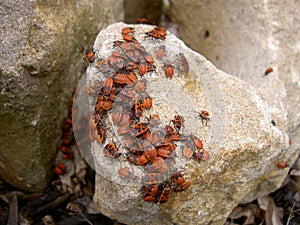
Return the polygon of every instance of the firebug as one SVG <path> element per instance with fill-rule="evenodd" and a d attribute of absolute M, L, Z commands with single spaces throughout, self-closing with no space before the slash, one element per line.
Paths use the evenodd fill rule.
<path fill-rule="evenodd" d="M 64 165 L 62 163 L 58 163 L 55 168 L 54 171 L 57 175 L 62 175 L 66 173 L 66 169 Z"/>
<path fill-rule="evenodd" d="M 87 49 L 86 52 L 85 59 L 87 63 L 93 63 L 95 60 L 95 51 L 92 49 Z"/>
<path fill-rule="evenodd" d="M 181 127 L 184 127 L 185 123 L 185 119 L 181 116 L 177 114 L 178 115 L 175 115 L 173 120 L 172 121 L 176 129 L 180 130 Z"/>
<path fill-rule="evenodd" d="M 210 120 L 210 113 L 209 112 L 205 110 L 200 110 L 202 111 L 198 112 L 198 116 L 202 121 L 202 125 L 205 120 L 206 124 L 207 126 L 207 124 Z"/>
<path fill-rule="evenodd" d="M 143 188 L 146 193 L 147 191 L 147 194 L 154 196 L 158 194 L 159 192 L 159 185 L 157 184 L 152 184 L 150 185 L 144 185 Z"/>
<path fill-rule="evenodd" d="M 109 157 L 116 158 L 120 157 L 121 155 L 121 154 L 117 148 L 115 144 L 116 143 L 108 143 L 104 148 L 103 153 L 104 151 L 104 155 Z"/>
<path fill-rule="evenodd" d="M 166 50 L 166 49 L 165 45 L 160 45 L 162 46 L 157 47 L 155 54 L 157 59 L 160 59 L 164 57 Z"/>
<path fill-rule="evenodd" d="M 148 162 L 148 160 L 144 154 L 141 154 L 129 153 L 127 157 L 128 161 L 136 165 L 143 166 Z"/>
<path fill-rule="evenodd" d="M 110 78 L 106 78 L 103 83 L 103 96 L 106 98 L 108 98 L 110 94 L 111 88 L 112 90 L 113 83 L 113 79 L 109 77 Z"/>
<path fill-rule="evenodd" d="M 272 67 L 269 68 L 265 71 L 264 76 L 265 76 L 274 71 Z"/>
<path fill-rule="evenodd" d="M 136 19 L 137 23 L 146 23 L 147 21 L 147 19 L 145 18 L 138 18 Z"/>
<path fill-rule="evenodd" d="M 287 163 L 283 162 L 279 162 L 277 165 L 278 168 L 283 169 L 289 166 Z"/>
<path fill-rule="evenodd" d="M 173 76 L 174 72 L 174 66 L 169 62 L 171 61 L 166 61 L 165 64 L 165 72 L 166 76 L 171 78 Z"/>
<path fill-rule="evenodd" d="M 136 175 L 131 171 L 127 168 L 120 168 L 118 171 L 119 176 L 123 179 L 136 180 L 138 179 L 138 176 Z"/>
<path fill-rule="evenodd" d="M 129 35 L 128 34 L 133 32 L 134 30 L 134 28 L 132 27 L 127 27 L 123 28 L 121 34 L 122 32 L 123 37 L 125 35 Z"/>
<path fill-rule="evenodd" d="M 163 177 L 161 173 L 155 173 L 151 172 L 153 173 L 147 173 L 142 177 L 142 181 L 144 185 L 148 185 L 159 184 L 163 179 Z"/>
<path fill-rule="evenodd" d="M 191 136 L 190 134 L 190 137 L 193 142 L 198 149 L 202 149 L 203 148 L 203 144 L 201 140 L 196 136 L 192 134 Z"/>
<path fill-rule="evenodd" d="M 133 36 L 129 35 L 123 35 L 123 39 L 127 42 L 137 42 L 137 41 Z"/>
<path fill-rule="evenodd" d="M 156 202 L 154 203 L 158 203 L 162 204 L 165 203 L 170 199 L 172 191 L 172 187 L 170 183 L 171 182 L 165 181 L 167 182 L 162 183 L 161 192 L 156 198 Z"/>
<path fill-rule="evenodd" d="M 181 192 L 187 189 L 190 185 L 190 181 L 186 179 L 182 184 L 176 187 L 175 187 L 174 191 L 177 192 Z"/>
<path fill-rule="evenodd" d="M 200 150 L 195 152 L 194 151 L 193 155 L 195 158 L 201 160 L 206 161 L 210 159 L 210 155 L 209 152 L 203 149 Z"/>
<path fill-rule="evenodd" d="M 180 185 L 184 183 L 185 179 L 183 174 L 179 171 L 175 171 L 173 175 L 173 181 L 177 184 L 175 185 Z"/>
<path fill-rule="evenodd" d="M 183 53 L 179 53 L 178 55 L 179 63 L 179 67 L 180 71 L 181 71 L 187 75 L 189 71 L 189 64 L 186 58 Z"/>
<path fill-rule="evenodd" d="M 147 92 L 143 92 L 142 95 L 143 102 L 145 109 L 146 109 L 148 110 L 152 108 L 152 99 Z"/>

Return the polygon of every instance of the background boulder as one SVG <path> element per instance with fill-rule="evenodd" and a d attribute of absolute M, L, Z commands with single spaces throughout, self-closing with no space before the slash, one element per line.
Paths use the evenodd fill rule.
<path fill-rule="evenodd" d="M 300 92 L 299 82 L 300 78 L 299 31 L 298 26 L 300 18 L 295 10 L 300 6 L 298 1 L 291 1 L 287 3 L 279 1 L 250 2 L 238 1 L 233 2 L 227 1 L 178 1 L 170 0 L 170 8 L 169 15 L 178 26 L 180 38 L 191 48 L 208 58 L 218 68 L 225 72 L 245 81 L 252 85 L 260 96 L 280 108 L 285 108 L 287 112 L 278 116 L 287 118 L 287 123 L 282 123 L 276 119 L 274 121 L 282 130 L 286 130 L 291 141 L 290 148 L 281 160 L 289 162 L 291 166 L 299 154 L 300 140 Z M 278 188 L 278 183 L 269 180 L 258 185 L 257 190 L 244 199 L 246 203 L 266 194 L 265 190 L 273 191 Z M 265 71 L 271 67 L 275 71 L 264 77 Z M 279 112 L 270 109 L 271 116 L 275 116 Z"/>
<path fill-rule="evenodd" d="M 84 72 L 85 63 L 82 59 L 84 55 L 84 47 L 88 46 L 100 29 L 115 21 L 123 19 L 123 1 L 119 0 L 113 1 L 108 0 L 94 1 L 59 2 L 55 1 L 27 1 L 23 0 L 15 1 L 4 0 L 1 4 L 1 25 L 0 34 L 1 38 L 0 83 L 0 108 L 0 124 L 2 128 L 0 132 L 0 176 L 12 185 L 22 190 L 31 192 L 42 191 L 49 183 L 55 156 L 59 143 L 63 121 L 66 116 L 72 93 L 80 77 Z"/>

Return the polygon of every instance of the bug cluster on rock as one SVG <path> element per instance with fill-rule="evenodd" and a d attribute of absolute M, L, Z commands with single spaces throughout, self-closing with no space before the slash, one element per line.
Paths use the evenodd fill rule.
<path fill-rule="evenodd" d="M 177 55 L 177 61 L 171 62 L 167 57 L 168 50 L 163 43 L 167 37 L 167 29 L 157 27 L 145 32 L 145 38 L 151 38 L 158 41 L 157 49 L 151 54 L 134 36 L 135 28 L 130 26 L 122 28 L 121 33 L 123 40 L 117 40 L 113 42 L 112 50 L 108 56 L 96 58 L 92 63 L 88 54 L 86 58 L 88 62 L 95 66 L 104 78 L 93 86 L 87 86 L 86 94 L 95 100 L 94 111 L 89 115 L 90 141 L 96 141 L 103 146 L 103 155 L 113 160 L 126 159 L 134 166 L 143 167 L 144 174 L 141 178 L 142 182 L 142 189 L 145 193 L 144 200 L 155 204 L 162 204 L 168 202 L 173 192 L 182 192 L 190 186 L 190 182 L 179 169 L 174 169 L 177 146 L 178 141 L 185 145 L 183 155 L 188 159 L 192 157 L 196 160 L 208 160 L 210 156 L 208 151 L 204 150 L 202 141 L 195 134 L 184 134 L 185 118 L 177 113 L 170 119 L 169 124 L 163 124 L 158 114 L 152 114 L 148 117 L 145 116 L 146 112 L 153 109 L 154 102 L 151 93 L 147 92 L 148 79 L 144 78 L 147 73 L 156 73 L 158 60 L 164 67 L 164 77 L 173 78 L 175 70 L 187 76 L 189 72 L 189 62 L 182 52 Z M 110 128 L 106 126 L 104 120 L 110 117 L 120 145 L 118 147 L 114 141 L 108 141 L 106 133 Z M 135 181 L 140 178 L 129 168 L 122 167 L 117 170 L 120 178 Z M 139 18 L 139 22 L 144 23 L 142 18 Z M 121 145 L 123 150 L 119 149 Z"/>

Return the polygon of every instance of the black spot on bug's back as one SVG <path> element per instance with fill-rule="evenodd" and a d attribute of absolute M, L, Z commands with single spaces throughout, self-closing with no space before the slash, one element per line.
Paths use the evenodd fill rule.
<path fill-rule="evenodd" d="M 271 120 L 272 125 L 275 126 L 276 126 L 276 122 L 273 120 Z"/>

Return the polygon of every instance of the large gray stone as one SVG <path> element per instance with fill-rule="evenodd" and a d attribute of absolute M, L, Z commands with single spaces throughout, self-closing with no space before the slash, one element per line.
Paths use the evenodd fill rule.
<path fill-rule="evenodd" d="M 142 76 L 148 80 L 146 91 L 153 97 L 153 109 L 145 112 L 145 118 L 154 113 L 159 114 L 162 120 L 162 126 L 169 123 L 176 112 L 185 117 L 186 123 L 183 133 L 188 134 L 194 133 L 202 139 L 206 150 L 210 152 L 212 158 L 206 162 L 182 157 L 182 149 L 184 143 L 177 143 L 175 163 L 165 175 L 166 180 L 176 168 L 183 171 L 192 184 L 186 191 L 179 193 L 173 193 L 171 198 L 167 203 L 160 205 L 153 205 L 142 200 L 144 194 L 141 190 L 141 177 L 145 173 L 144 169 L 128 162 L 125 157 L 114 159 L 104 156 L 103 149 L 108 142 L 115 141 L 121 152 L 125 154 L 129 151 L 122 147 L 120 136 L 116 135 L 117 127 L 112 124 L 110 112 L 101 120 L 103 126 L 108 127 L 106 141 L 101 146 L 95 140 L 92 144 L 91 153 L 94 158 L 96 173 L 96 187 L 94 200 L 101 212 L 106 215 L 121 222 L 128 224 L 222 224 L 233 208 L 248 195 L 256 190 L 258 183 L 272 179 L 275 186 L 280 185 L 289 169 L 279 170 L 276 165 L 279 159 L 284 159 L 289 146 L 289 141 L 286 131 L 287 118 L 286 111 L 282 106 L 285 92 L 284 87 L 279 91 L 277 101 L 270 101 L 272 93 L 266 92 L 263 97 L 249 84 L 219 70 L 202 56 L 191 50 L 169 32 L 165 41 L 154 40 L 145 38 L 144 32 L 150 30 L 150 26 L 136 25 L 134 35 L 150 54 L 155 55 L 154 49 L 163 43 L 167 49 L 167 55 L 161 60 L 155 59 L 156 71 Z M 113 50 L 118 52 L 118 48 L 113 48 L 112 41 L 123 39 L 120 32 L 127 24 L 117 23 L 100 32 L 95 42 L 94 48 L 98 50 L 98 58 L 107 58 Z M 105 75 L 94 66 L 90 66 L 87 70 L 87 84 L 92 85 L 97 81 L 105 79 Z M 139 177 L 136 182 L 123 180 L 118 175 L 118 168 L 127 167 L 136 173 Z M 184 53 L 190 65 L 190 71 L 186 75 L 178 70 L 179 62 L 177 58 L 179 53 Z M 205 127 L 197 117 L 197 110 L 206 109 L 211 112 L 211 122 Z M 164 63 L 168 59 L 175 65 L 175 73 L 172 79 L 166 78 L 164 72 Z M 91 109 L 94 109 L 93 100 L 90 99 Z M 272 125 L 272 120 L 276 121 L 276 126 Z M 269 189 L 267 188 L 264 192 L 268 193 Z"/>
<path fill-rule="evenodd" d="M 1 4 L 1 22 L 0 35 L 1 39 L 0 78 L 1 82 L 0 87 L 1 92 L 0 97 L 0 124 L 1 128 L 0 135 L 0 176 L 12 185 L 26 191 L 41 191 L 47 186 L 52 172 L 56 151 L 60 141 L 61 131 L 63 120 L 67 115 L 67 110 L 70 103 L 71 95 L 78 80 L 84 71 L 86 64 L 83 60 L 83 46 L 88 46 L 89 42 L 101 28 L 112 22 L 123 19 L 123 9 L 121 0 L 112 1 L 108 0 L 96 1 L 91 2 L 87 0 L 77 1 L 31 1 L 21 0 L 17 1 L 3 0 Z"/>
<path fill-rule="evenodd" d="M 300 6 L 298 1 L 283 2 L 279 1 L 258 1 L 252 2 L 248 1 L 178 1 L 170 0 L 170 13 L 174 21 L 178 24 L 180 37 L 193 49 L 205 56 L 214 63 L 216 67 L 251 84 L 260 96 L 277 107 L 287 109 L 287 113 L 279 115 L 288 118 L 287 124 L 283 124 L 273 117 L 279 112 L 270 108 L 270 113 L 276 124 L 287 131 L 292 144 L 287 152 L 279 160 L 285 161 L 292 165 L 299 153 L 300 113 L 300 88 L 299 84 L 300 78 L 299 32 L 300 17 L 296 11 Z M 244 202 L 251 201 L 256 198 L 274 190 L 280 185 L 276 182 L 268 180 L 258 185 L 257 190 L 245 197 Z M 275 71 L 264 77 L 264 72 L 268 67 L 272 67 Z"/>

